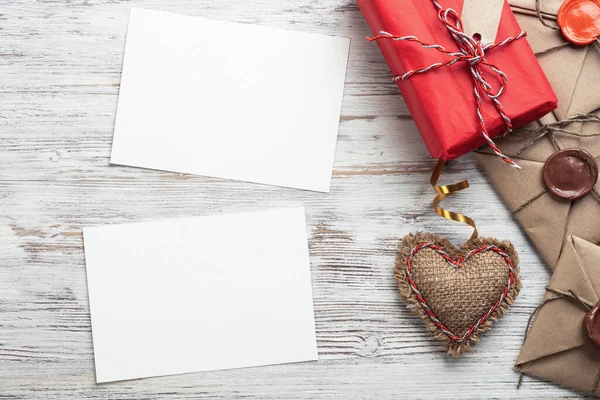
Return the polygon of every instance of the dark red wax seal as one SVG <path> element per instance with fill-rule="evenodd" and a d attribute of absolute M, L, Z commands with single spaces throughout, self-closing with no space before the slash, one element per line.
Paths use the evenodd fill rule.
<path fill-rule="evenodd" d="M 557 17 L 557 21 L 565 38 L 571 42 L 578 45 L 586 45 L 591 43 L 600 36 L 600 0 L 565 0 L 560 7 Z"/>
<path fill-rule="evenodd" d="M 599 313 L 600 307 L 600 301 L 594 308 L 587 313 L 584 319 L 584 325 L 588 333 L 589 337 L 596 347 L 600 347 L 600 317 Z"/>
<path fill-rule="evenodd" d="M 581 198 L 592 190 L 598 179 L 598 164 L 592 155 L 585 150 L 577 148 L 571 148 L 555 152 L 548 158 L 543 168 L 543 177 L 545 184 L 549 191 L 558 197 L 570 200 L 575 200 Z"/>

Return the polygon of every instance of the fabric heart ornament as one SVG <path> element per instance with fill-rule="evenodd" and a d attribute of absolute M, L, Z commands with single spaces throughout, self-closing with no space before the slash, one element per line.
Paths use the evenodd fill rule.
<path fill-rule="evenodd" d="M 415 314 L 421 318 L 435 339 L 442 341 L 449 355 L 457 357 L 463 352 L 472 350 L 473 345 L 479 341 L 481 334 L 490 329 L 493 323 L 506 313 L 518 294 L 521 286 L 517 265 L 518 257 L 511 243 L 490 238 L 474 238 L 459 248 L 454 247 L 446 238 L 431 234 L 416 233 L 404 237 L 397 250 L 395 274 L 400 292 Z"/>

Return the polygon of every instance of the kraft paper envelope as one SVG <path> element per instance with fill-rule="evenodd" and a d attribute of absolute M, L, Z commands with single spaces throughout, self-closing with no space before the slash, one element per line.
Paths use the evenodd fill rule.
<path fill-rule="evenodd" d="M 596 243 L 600 242 L 600 184 L 591 193 L 576 201 L 568 201 L 557 198 L 547 191 L 542 178 L 542 169 L 547 158 L 559 149 L 578 147 L 586 149 L 595 157 L 600 157 L 600 137 L 594 136 L 600 133 L 600 123 L 571 123 L 566 129 L 576 135 L 553 131 L 540 138 L 540 132 L 533 132 L 529 130 L 570 118 L 578 114 L 597 112 L 600 108 L 600 49 L 595 44 L 582 47 L 574 47 L 565 42 L 559 31 L 544 26 L 535 13 L 535 0 L 511 0 L 522 28 L 528 32 L 528 38 L 559 99 L 559 108 L 541 120 L 516 131 L 505 139 L 498 140 L 497 144 L 504 153 L 522 167 L 521 172 L 508 167 L 487 148 L 477 152 L 477 158 L 487 175 L 536 246 L 551 269 L 555 267 L 567 238 L 571 234 Z M 561 0 L 546 0 L 540 2 L 548 24 L 556 24 L 550 17 L 555 17 Z M 510 78 L 507 90 L 510 90 Z"/>
<path fill-rule="evenodd" d="M 515 14 L 522 29 L 526 31 L 528 40 L 559 99 L 559 105 L 552 115 L 559 121 L 575 114 L 591 112 L 600 108 L 600 95 L 598 91 L 600 84 L 600 48 L 595 44 L 584 46 L 573 46 L 564 38 L 559 30 L 544 26 L 536 16 L 536 0 L 509 0 Z M 539 0 L 540 11 L 548 25 L 557 26 L 555 19 L 563 0 Z"/>
<path fill-rule="evenodd" d="M 529 332 L 516 362 L 516 367 L 519 372 L 548 380 L 562 385 L 598 396 L 600 392 L 597 381 L 600 371 L 600 349 L 594 346 L 587 334 L 583 324 L 583 320 L 587 311 L 576 299 L 566 297 L 546 302 L 540 309 Z M 600 298 L 600 247 L 577 237 L 570 237 L 548 287 L 566 293 L 571 292 L 592 304 L 596 304 Z M 554 299 L 562 295 L 548 290 L 544 300 Z"/>

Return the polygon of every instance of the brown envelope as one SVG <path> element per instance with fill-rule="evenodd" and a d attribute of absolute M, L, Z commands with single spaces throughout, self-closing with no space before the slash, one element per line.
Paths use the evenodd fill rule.
<path fill-rule="evenodd" d="M 551 381 L 584 392 L 593 393 L 597 398 L 600 394 L 600 388 L 597 381 L 600 371 L 600 350 L 590 340 L 582 323 L 587 311 L 578 301 L 568 298 L 549 301 L 541 307 L 529 332 L 516 362 L 516 367 L 519 372 Z M 571 291 L 589 304 L 595 305 L 600 300 L 600 247 L 577 237 L 570 237 L 548 287 L 567 293 Z M 544 300 L 555 298 L 561 296 L 548 290 Z"/>
<path fill-rule="evenodd" d="M 595 44 L 584 46 L 574 46 L 564 39 L 560 31 L 546 27 L 541 23 L 536 14 L 535 0 L 509 0 L 522 29 L 526 31 L 528 40 L 542 67 L 553 87 L 559 100 L 558 107 L 553 113 L 556 120 L 561 120 L 576 114 L 591 112 L 600 108 L 600 48 Z M 547 24 L 557 26 L 555 21 L 557 12 L 564 0 L 540 0 L 540 10 Z"/>
<path fill-rule="evenodd" d="M 511 136 L 496 142 L 502 151 L 523 168 L 520 172 L 510 168 L 488 149 L 478 151 L 477 158 L 489 178 L 503 197 L 508 206 L 530 237 L 552 270 L 555 266 L 568 236 L 572 234 L 596 243 L 600 242 L 600 183 L 596 186 L 595 191 L 576 201 L 568 201 L 557 198 L 547 191 L 542 178 L 542 169 L 547 158 L 557 150 L 572 147 L 581 147 L 588 150 L 594 157 L 600 157 L 600 137 L 591 136 L 582 138 L 556 132 L 552 135 L 547 135 L 525 150 L 520 151 L 526 145 L 532 142 L 539 134 L 532 134 L 520 128 Z M 595 112 L 600 116 L 600 48 L 594 44 L 582 47 L 575 47 L 567 43 L 559 31 L 544 26 L 539 20 L 535 11 L 535 0 L 510 0 L 522 28 L 527 31 L 529 40 L 559 99 L 559 106 L 554 112 L 544 117 L 541 122 L 532 124 L 524 128 L 538 128 L 542 123 L 547 124 L 568 118 L 578 114 Z M 555 25 L 554 19 L 562 0 L 540 0 L 542 14 L 547 18 L 547 23 Z M 577 124 L 569 125 L 568 131 L 590 135 L 600 132 L 600 123 Z M 510 90 L 510 76 L 507 89 Z"/>

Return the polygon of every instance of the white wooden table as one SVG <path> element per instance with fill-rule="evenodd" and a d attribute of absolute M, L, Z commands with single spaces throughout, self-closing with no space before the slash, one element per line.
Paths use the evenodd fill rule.
<path fill-rule="evenodd" d="M 103 0 L 3 0 L 0 11 L 0 399 L 130 398 L 135 399 L 191 398 L 212 399 L 339 399 L 579 397 L 575 393 L 527 378 L 522 389 L 516 391 L 517 375 L 511 367 L 519 351 L 527 318 L 542 296 L 550 274 L 527 239 L 469 156 L 451 164 L 443 178 L 446 183 L 468 177 L 473 188 L 445 202 L 446 207 L 465 212 L 477 220 L 482 234 L 511 239 L 519 250 L 524 287 L 509 315 L 498 322 L 472 353 L 457 360 L 449 359 L 402 303 L 392 275 L 395 246 L 402 235 L 419 230 L 448 234 L 457 245 L 471 234 L 469 228 L 437 217 L 430 206 L 433 193 L 427 182 L 435 162 L 428 155 L 376 45 L 365 41 L 369 29 L 352 0 L 171 0 L 125 1 Z M 201 177 L 108 165 L 129 8 L 134 6 L 324 34 L 352 37 L 352 41 L 331 194 L 323 194 Z M 81 226 L 253 210 L 305 204 L 307 212 L 319 354 L 318 362 L 183 375 L 100 385 L 95 383 Z"/>

